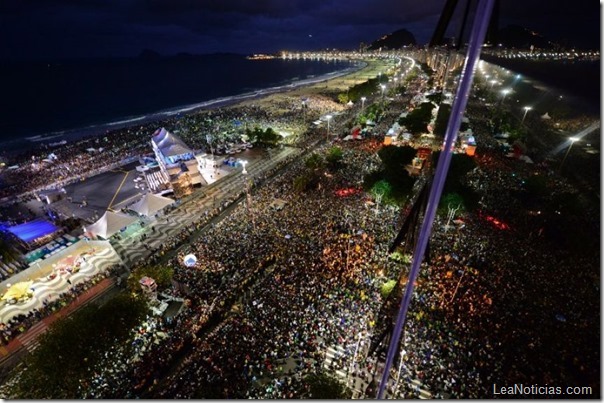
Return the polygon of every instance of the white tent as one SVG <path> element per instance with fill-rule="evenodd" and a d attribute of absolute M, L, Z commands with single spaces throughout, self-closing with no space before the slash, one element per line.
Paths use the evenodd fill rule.
<path fill-rule="evenodd" d="M 163 127 L 156 130 L 152 137 L 152 141 L 159 150 L 160 150 L 165 158 L 182 156 L 187 154 L 194 155 L 194 153 L 184 142 L 181 138 L 174 134 L 169 132 Z"/>
<path fill-rule="evenodd" d="M 85 227 L 86 232 L 88 232 L 94 235 L 107 239 L 124 228 L 138 220 L 134 217 L 119 213 L 115 213 L 107 210 L 104 215 L 96 222 L 89 226 Z"/>
<path fill-rule="evenodd" d="M 156 195 L 151 193 L 146 193 L 140 200 L 130 207 L 130 209 L 142 215 L 151 216 L 165 207 L 174 203 L 174 200 L 160 195 Z"/>

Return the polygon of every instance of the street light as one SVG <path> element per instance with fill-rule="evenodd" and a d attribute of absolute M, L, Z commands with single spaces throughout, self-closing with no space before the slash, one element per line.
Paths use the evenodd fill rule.
<path fill-rule="evenodd" d="M 507 89 L 503 89 L 501 92 L 503 95 L 501 102 L 503 104 L 504 101 L 506 96 L 512 91 L 510 89 L 506 88 Z"/>
<path fill-rule="evenodd" d="M 247 160 L 240 160 L 240 163 L 242 166 L 243 167 L 242 174 L 244 174 L 244 175 L 248 173 L 246 169 L 246 166 L 248 162 Z"/>
<path fill-rule="evenodd" d="M 494 79 L 490 81 L 491 84 L 490 89 L 492 90 L 495 83 L 496 85 L 497 81 L 497 80 Z"/>
<path fill-rule="evenodd" d="M 326 115 L 327 125 L 328 125 L 327 130 L 327 134 L 329 137 L 330 131 L 330 122 L 332 118 L 332 115 Z"/>
<path fill-rule="evenodd" d="M 576 137 L 571 137 L 569 138 L 570 144 L 560 165 L 559 170 L 561 172 L 562 172 L 562 168 L 565 161 L 574 143 L 580 139 Z"/>
<path fill-rule="evenodd" d="M 525 111 L 523 115 L 523 117 L 521 121 L 521 126 L 524 121 L 528 112 L 529 111 L 533 108 L 530 106 L 526 106 L 522 108 L 525 110 L 523 111 Z"/>
<path fill-rule="evenodd" d="M 360 333 L 359 331 L 358 339 L 353 357 L 351 364 L 348 370 L 348 380 L 352 381 L 353 379 L 354 378 L 349 375 L 354 371 L 354 367 L 361 342 L 365 332 L 363 329 Z M 350 382 L 352 387 L 354 387 L 354 383 Z M 362 329 L 365 326 L 361 326 Z"/>

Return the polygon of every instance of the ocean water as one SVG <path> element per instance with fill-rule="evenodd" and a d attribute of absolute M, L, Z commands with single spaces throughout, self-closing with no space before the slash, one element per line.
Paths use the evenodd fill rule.
<path fill-rule="evenodd" d="M 599 60 L 595 61 L 532 61 L 520 59 L 503 59 L 484 56 L 485 60 L 509 69 L 515 73 L 520 73 L 531 77 L 547 85 L 562 91 L 575 98 L 587 112 L 597 115 L 600 113 L 601 97 L 601 65 Z"/>
<path fill-rule="evenodd" d="M 219 55 L 188 56 L 152 59 L 97 59 L 46 63 L 40 62 L 0 63 L 0 81 L 3 93 L 0 99 L 0 154 L 20 150 L 43 142 L 50 143 L 73 139 L 79 136 L 105 132 L 109 129 L 148 120 L 201 106 L 229 101 L 229 97 L 241 94 L 253 94 L 265 89 L 287 85 L 352 68 L 355 63 L 346 61 L 262 60 L 248 60 L 242 55 Z"/>

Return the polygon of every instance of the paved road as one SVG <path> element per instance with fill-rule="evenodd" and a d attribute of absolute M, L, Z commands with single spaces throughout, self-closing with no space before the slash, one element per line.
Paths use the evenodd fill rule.
<path fill-rule="evenodd" d="M 197 221 L 201 215 L 217 206 L 225 199 L 237 197 L 244 188 L 244 178 L 254 177 L 263 173 L 288 157 L 300 154 L 302 150 L 292 147 L 285 147 L 272 154 L 274 155 L 269 159 L 253 160 L 247 166 L 248 175 L 243 175 L 241 169 L 228 175 L 220 180 L 197 191 L 186 199 L 175 209 L 165 216 L 155 220 L 145 220 L 147 224 L 128 237 L 116 240 L 111 240 L 112 246 L 128 267 L 150 256 L 153 249 L 161 247 L 167 239 L 178 234 L 192 222 Z M 144 233 L 147 237 L 144 242 L 150 249 L 144 248 L 140 238 Z"/>

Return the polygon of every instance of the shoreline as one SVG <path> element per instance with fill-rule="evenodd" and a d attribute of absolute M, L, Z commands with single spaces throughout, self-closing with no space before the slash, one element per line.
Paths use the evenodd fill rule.
<path fill-rule="evenodd" d="M 64 176 L 52 176 L 52 181 L 36 184 L 27 190 L 10 193 L 11 182 L 9 181 L 6 189 L 9 193 L 0 199 L 0 206 L 27 198 L 42 190 L 56 188 L 58 184 L 65 185 L 79 179 L 101 173 L 126 159 L 130 160 L 141 153 L 140 147 L 128 148 L 127 140 L 122 140 L 122 136 L 130 136 L 135 132 L 148 135 L 145 139 L 149 140 L 153 132 L 157 127 L 173 125 L 181 117 L 193 117 L 205 113 L 211 114 L 215 111 L 222 111 L 227 114 L 239 107 L 245 108 L 251 105 L 275 112 L 283 98 L 300 96 L 329 99 L 334 105 L 338 103 L 329 97 L 331 93 L 343 91 L 351 85 L 364 81 L 386 70 L 389 64 L 388 60 L 378 59 L 357 60 L 357 65 L 349 68 L 317 77 L 298 81 L 281 86 L 272 87 L 231 97 L 225 97 L 185 107 L 178 108 L 180 112 L 173 111 L 164 111 L 162 117 L 154 116 L 144 121 L 138 120 L 133 124 L 126 124 L 103 131 L 97 128 L 88 133 L 80 131 L 71 139 L 67 138 L 59 147 L 33 148 L 29 154 L 21 152 L 18 159 L 12 163 L 19 166 L 10 176 L 17 175 L 27 182 L 27 174 L 21 177 L 21 172 L 29 173 L 29 155 L 37 155 L 39 159 L 46 158 L 45 155 L 52 152 L 69 152 L 70 148 L 78 155 L 86 155 L 85 151 L 79 150 L 78 146 L 87 147 L 95 147 L 104 138 L 113 144 L 105 148 L 104 155 L 117 153 L 112 163 L 97 167 L 91 167 L 76 173 L 71 171 Z M 5 169 L 0 175 L 10 172 Z M 281 110 L 276 115 L 282 115 Z M 123 141 L 127 141 L 124 148 Z M 185 108 L 188 112 L 182 113 Z"/>
<path fill-rule="evenodd" d="M 28 136 L 4 141 L 3 145 L 18 143 L 27 144 L 29 147 L 5 151 L 4 158 L 9 159 L 23 157 L 24 152 L 31 151 L 38 154 L 44 146 L 48 150 L 63 144 L 57 144 L 65 141 L 69 144 L 96 137 L 112 135 L 115 131 L 132 128 L 138 125 L 144 125 L 176 117 L 189 115 L 204 111 L 234 106 L 246 101 L 258 99 L 270 95 L 300 88 L 309 87 L 361 71 L 366 68 L 369 64 L 366 60 L 356 59 L 350 61 L 352 65 L 344 69 L 338 70 L 315 77 L 307 78 L 300 80 L 294 77 L 286 84 L 268 87 L 194 103 L 171 107 L 139 116 L 124 117 L 112 122 L 94 124 L 78 128 L 54 131 L 47 133 Z"/>

